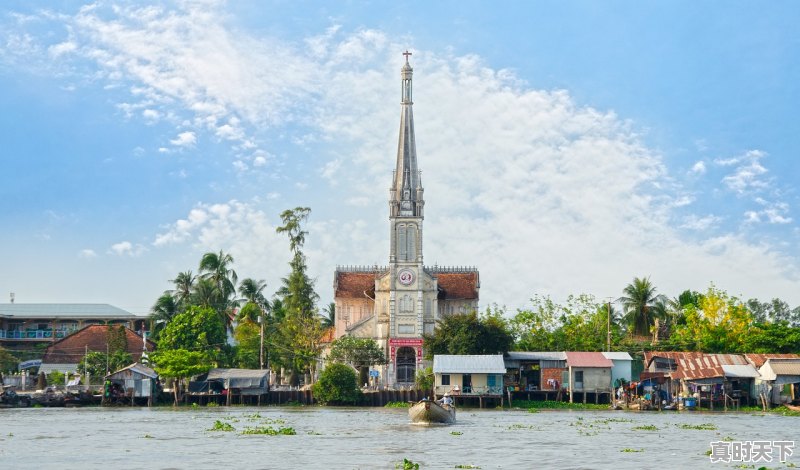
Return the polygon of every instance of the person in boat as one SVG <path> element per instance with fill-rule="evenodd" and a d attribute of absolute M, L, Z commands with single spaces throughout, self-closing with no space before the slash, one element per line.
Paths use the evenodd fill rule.
<path fill-rule="evenodd" d="M 452 406 L 453 404 L 453 400 L 450 396 L 449 393 L 446 392 L 443 396 L 439 401 L 439 403 L 443 406 Z"/>

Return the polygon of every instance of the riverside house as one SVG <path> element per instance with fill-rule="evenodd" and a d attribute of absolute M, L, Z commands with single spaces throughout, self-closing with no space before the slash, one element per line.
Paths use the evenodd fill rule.
<path fill-rule="evenodd" d="M 581 394 L 584 402 L 586 402 L 588 393 L 593 393 L 596 402 L 600 402 L 600 395 L 606 393 L 610 402 L 612 391 L 611 371 L 614 363 L 600 352 L 566 352 L 568 372 L 569 401 L 572 403 L 576 392 Z"/>
<path fill-rule="evenodd" d="M 503 380 L 506 370 L 502 354 L 496 355 L 434 355 L 433 362 L 433 371 L 435 378 L 434 390 L 437 397 L 442 396 L 445 392 L 455 396 L 491 396 L 502 397 L 503 389 Z"/>
<path fill-rule="evenodd" d="M 763 396 L 770 404 L 781 405 L 800 399 L 800 355 L 796 354 L 745 354 L 746 359 L 757 368 L 760 375 L 756 380 L 756 390 L 759 396 Z"/>

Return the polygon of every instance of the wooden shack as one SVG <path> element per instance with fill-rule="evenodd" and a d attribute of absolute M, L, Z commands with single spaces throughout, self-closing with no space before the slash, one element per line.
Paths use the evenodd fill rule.
<path fill-rule="evenodd" d="M 106 376 L 102 403 L 105 405 L 116 404 L 144 405 L 151 406 L 157 393 L 158 387 L 158 375 L 153 369 L 140 363 L 135 363 Z"/>

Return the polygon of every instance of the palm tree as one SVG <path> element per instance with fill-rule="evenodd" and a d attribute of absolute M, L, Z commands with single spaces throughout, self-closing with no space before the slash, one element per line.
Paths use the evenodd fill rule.
<path fill-rule="evenodd" d="M 150 318 L 151 322 L 150 329 L 154 338 L 156 337 L 158 332 L 178 313 L 178 306 L 174 298 L 171 293 L 167 291 L 162 294 L 151 308 Z"/>
<path fill-rule="evenodd" d="M 193 305 L 214 308 L 220 303 L 220 293 L 215 283 L 210 279 L 199 278 L 195 284 L 191 295 L 190 300 Z"/>
<path fill-rule="evenodd" d="M 195 282 L 197 278 L 190 270 L 184 272 L 180 272 L 171 282 L 176 286 L 173 294 L 179 307 L 185 308 L 191 297 Z"/>
<path fill-rule="evenodd" d="M 649 335 L 651 327 L 654 323 L 655 316 L 658 312 L 654 308 L 655 304 L 660 300 L 664 300 L 664 296 L 660 295 L 656 295 L 656 289 L 652 284 L 649 278 L 634 278 L 633 282 L 626 287 L 622 293 L 626 294 L 617 300 L 622 303 L 625 313 L 625 319 L 629 325 L 629 330 L 632 334 L 642 336 Z"/>
<path fill-rule="evenodd" d="M 325 329 L 335 326 L 335 302 L 330 302 L 327 306 L 323 307 L 323 312 L 327 315 L 322 315 L 321 318 L 322 327 Z"/>
<path fill-rule="evenodd" d="M 246 278 L 240 283 L 239 292 L 242 297 L 241 301 L 245 303 L 253 303 L 263 307 L 267 303 L 263 293 L 268 284 L 263 280 L 259 280 L 257 281 L 251 278 Z"/>
<path fill-rule="evenodd" d="M 238 280 L 236 272 L 230 267 L 234 261 L 232 256 L 221 251 L 218 253 L 209 252 L 204 254 L 200 262 L 201 280 L 206 280 L 211 282 L 214 286 L 217 293 L 216 302 L 212 305 L 221 317 L 228 328 L 231 328 L 231 311 L 234 305 L 233 297 L 236 291 L 235 287 Z"/>

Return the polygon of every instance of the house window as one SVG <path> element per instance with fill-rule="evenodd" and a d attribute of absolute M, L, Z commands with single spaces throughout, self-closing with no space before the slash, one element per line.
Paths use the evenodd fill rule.
<path fill-rule="evenodd" d="M 446 385 L 450 385 L 450 375 L 448 374 L 442 374 L 441 377 L 441 385 L 446 386 Z"/>
<path fill-rule="evenodd" d="M 581 384 L 584 382 L 584 378 L 583 371 L 575 371 L 574 375 L 575 379 L 576 386 L 578 385 L 576 384 Z"/>

